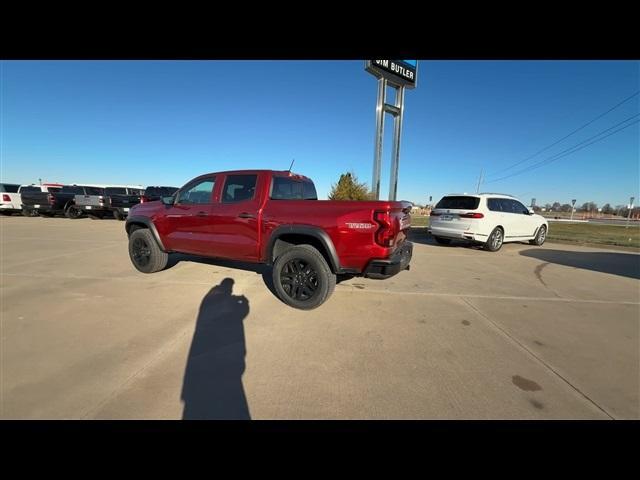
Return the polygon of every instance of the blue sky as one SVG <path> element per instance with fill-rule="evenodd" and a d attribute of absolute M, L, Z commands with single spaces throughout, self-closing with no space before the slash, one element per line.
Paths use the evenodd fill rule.
<path fill-rule="evenodd" d="M 181 185 L 193 177 L 209 171 L 248 168 L 287 169 L 292 159 L 297 159 L 293 170 L 314 178 L 320 198 L 324 198 L 341 173 L 352 169 L 363 182 L 371 183 L 377 83 L 364 69 L 364 61 L 2 61 L 1 66 L 1 173 L 3 182 L 28 183 L 39 181 Z M 480 190 L 516 194 L 528 203 L 533 196 L 539 204 L 569 201 L 626 204 L 630 196 L 640 197 L 639 124 L 540 169 L 492 183 L 503 169 L 539 151 L 640 89 L 640 61 L 420 61 L 418 87 L 406 92 L 398 192 L 398 198 L 422 203 L 450 192 L 474 192 L 481 167 L 487 182 Z M 640 112 L 640 95 L 544 153 L 503 174 L 512 173 L 563 150 Z M 381 199 L 388 195 L 393 117 L 386 117 Z"/>

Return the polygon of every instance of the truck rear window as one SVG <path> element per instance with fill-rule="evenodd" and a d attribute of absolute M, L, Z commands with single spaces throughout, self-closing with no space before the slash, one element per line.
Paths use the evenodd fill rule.
<path fill-rule="evenodd" d="M 273 177 L 271 194 L 270 198 L 274 200 L 317 200 L 317 195 L 314 184 L 312 182 L 299 180 L 294 178 L 275 176 L 277 177 Z"/>
<path fill-rule="evenodd" d="M 36 186 L 25 186 L 20 188 L 21 193 L 30 192 L 41 192 L 41 188 Z"/>
<path fill-rule="evenodd" d="M 85 187 L 86 195 L 103 195 L 104 193 L 104 189 L 95 187 Z"/>
<path fill-rule="evenodd" d="M 466 196 L 445 196 L 438 202 L 435 208 L 438 209 L 454 209 L 469 210 L 473 210 L 477 209 L 480 200 L 478 197 Z"/>
<path fill-rule="evenodd" d="M 113 188 L 109 187 L 111 188 L 105 188 L 105 195 L 125 195 L 128 193 L 127 192 L 126 188 Z"/>
<path fill-rule="evenodd" d="M 147 187 L 144 191 L 144 195 L 150 197 L 157 197 L 170 196 L 174 195 L 178 188 L 176 187 Z"/>

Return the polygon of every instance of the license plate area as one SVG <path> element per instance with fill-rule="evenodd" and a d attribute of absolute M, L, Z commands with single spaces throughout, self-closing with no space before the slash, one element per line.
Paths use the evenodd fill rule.
<path fill-rule="evenodd" d="M 453 216 L 451 215 L 441 215 L 440 218 L 441 221 L 451 221 L 453 220 Z"/>

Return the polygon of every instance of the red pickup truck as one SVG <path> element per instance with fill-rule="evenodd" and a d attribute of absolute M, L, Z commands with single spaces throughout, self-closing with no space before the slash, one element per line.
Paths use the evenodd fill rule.
<path fill-rule="evenodd" d="M 349 275 L 383 279 L 409 268 L 413 245 L 406 237 L 411 222 L 409 202 L 383 201 L 319 201 L 312 181 L 307 177 L 286 171 L 244 170 L 206 174 L 193 179 L 171 196 L 132 207 L 125 225 L 129 240 L 129 252 L 132 263 L 141 272 L 150 273 L 165 269 L 170 252 L 176 252 L 272 265 L 273 286 L 281 300 L 294 308 L 311 309 L 322 304 L 332 293 L 336 283 L 336 275 Z"/>

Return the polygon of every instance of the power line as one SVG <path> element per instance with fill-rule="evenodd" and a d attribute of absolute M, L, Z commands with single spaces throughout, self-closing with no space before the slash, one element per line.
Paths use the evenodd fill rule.
<path fill-rule="evenodd" d="M 506 171 L 531 159 L 543 152 L 556 145 L 584 128 L 588 126 L 625 103 L 632 98 L 640 94 L 640 89 L 630 96 L 620 102 L 605 112 L 601 114 L 585 124 L 581 126 L 567 135 L 530 156 L 504 169 L 498 171 L 494 173 L 490 174 L 491 177 L 499 173 Z"/>
<path fill-rule="evenodd" d="M 486 182 L 487 183 L 492 183 L 506 179 L 535 169 L 553 162 L 559 159 L 569 155 L 600 141 L 637 123 L 640 122 L 640 120 L 636 120 L 602 137 L 585 144 L 585 143 L 594 138 L 600 136 L 604 133 L 636 117 L 640 116 L 640 113 L 633 116 L 587 139 L 569 148 L 542 161 L 525 168 L 517 172 Z"/>

